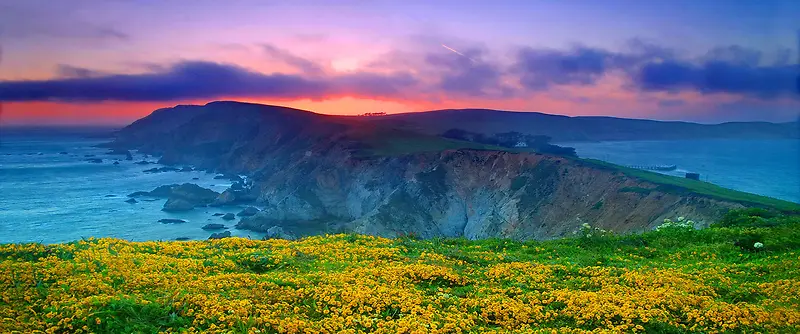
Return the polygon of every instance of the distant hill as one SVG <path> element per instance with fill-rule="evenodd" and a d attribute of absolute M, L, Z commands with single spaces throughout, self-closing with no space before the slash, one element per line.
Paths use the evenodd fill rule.
<path fill-rule="evenodd" d="M 583 116 L 573 117 L 532 112 L 515 112 L 485 109 L 449 109 L 424 112 L 389 115 L 380 117 L 363 117 L 378 123 L 386 122 L 398 127 L 429 134 L 439 135 L 453 128 L 490 135 L 512 131 L 533 135 L 545 135 L 558 142 L 573 141 L 665 140 L 696 139 L 781 139 L 800 138 L 800 122 L 780 123 L 756 122 L 733 122 L 710 125 L 686 122 L 646 120 L 591 116 Z"/>

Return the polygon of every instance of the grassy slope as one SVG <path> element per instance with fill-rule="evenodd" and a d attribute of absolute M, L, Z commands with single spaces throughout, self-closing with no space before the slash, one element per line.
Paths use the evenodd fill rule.
<path fill-rule="evenodd" d="M 357 140 L 365 145 L 364 149 L 357 153 L 363 156 L 395 156 L 409 154 L 441 151 L 446 150 L 464 149 L 487 150 L 505 150 L 502 147 L 444 138 L 438 136 L 428 135 L 392 128 L 376 127 L 377 128 L 362 129 L 362 131 L 353 135 Z"/>
<path fill-rule="evenodd" d="M 786 211 L 800 211 L 800 204 L 790 202 L 773 198 L 734 190 L 718 186 L 711 183 L 683 178 L 675 177 L 653 172 L 629 168 L 594 159 L 580 159 L 579 161 L 583 162 L 593 167 L 604 168 L 621 172 L 626 175 L 639 178 L 662 186 L 657 189 L 662 191 L 676 193 L 695 193 L 709 196 L 715 198 L 737 202 L 749 205 L 754 205 Z"/>
<path fill-rule="evenodd" d="M 697 230 L 675 228 L 628 236 L 603 236 L 598 232 L 569 239 L 539 242 L 449 239 L 426 240 L 388 239 L 354 235 L 314 237 L 292 242 L 280 240 L 256 241 L 236 238 L 204 242 L 129 242 L 112 239 L 93 239 L 59 245 L 17 244 L 0 245 L 0 300 L 0 331 L 111 332 L 199 331 L 216 332 L 296 332 L 307 328 L 328 333 L 347 329 L 391 333 L 408 331 L 453 332 L 457 327 L 466 332 L 560 330 L 646 331 L 663 333 L 733 331 L 797 332 L 800 328 L 800 217 L 756 219 L 745 214 L 735 220 L 772 227 L 732 227 Z M 766 246 L 758 251 L 751 248 L 756 240 Z"/>
<path fill-rule="evenodd" d="M 633 169 L 594 159 L 576 159 L 577 162 L 596 168 L 601 168 L 621 172 L 626 175 L 661 185 L 658 190 L 666 192 L 679 194 L 694 193 L 704 195 L 723 200 L 764 207 L 785 211 L 800 211 L 800 204 L 790 202 L 782 200 L 721 187 L 707 182 L 676 177 L 648 171 Z M 378 131 L 360 134 L 360 140 L 369 147 L 360 153 L 365 156 L 389 156 L 446 150 L 459 149 L 493 150 L 517 153 L 534 151 L 529 149 L 517 148 L 507 148 L 419 134 L 412 132 L 394 129 L 385 129 Z"/>

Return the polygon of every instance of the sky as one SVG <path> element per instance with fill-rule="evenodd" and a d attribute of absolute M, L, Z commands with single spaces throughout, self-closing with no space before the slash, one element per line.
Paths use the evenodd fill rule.
<path fill-rule="evenodd" d="M 795 121 L 800 113 L 800 54 L 800 0 L 617 0 L 593 1 L 561 0 L 423 1 L 343 0 L 331 1 L 207 0 L 0 0 L 0 103 L 0 125 L 35 124 L 126 124 L 159 108 L 183 104 L 202 104 L 220 99 L 283 105 L 329 114 L 394 113 L 456 108 L 484 108 L 570 115 L 593 115 L 716 123 L 730 121 Z"/>

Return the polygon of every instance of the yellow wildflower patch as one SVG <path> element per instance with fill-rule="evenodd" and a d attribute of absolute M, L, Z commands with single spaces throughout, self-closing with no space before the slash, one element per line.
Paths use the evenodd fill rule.
<path fill-rule="evenodd" d="M 610 256 L 582 264 L 546 244 L 503 245 L 494 251 L 490 244 L 463 240 L 444 245 L 433 241 L 405 241 L 366 236 L 337 235 L 306 238 L 298 241 L 259 241 L 237 238 L 191 242 L 131 242 L 113 239 L 90 239 L 62 245 L 0 244 L 0 332 L 92 333 L 119 332 L 353 333 L 578 332 L 608 332 L 685 331 L 714 332 L 735 331 L 800 332 L 800 274 L 797 257 L 793 252 L 761 256 L 757 263 L 716 261 L 716 255 L 698 252 L 671 254 L 655 262 L 652 248 L 627 246 Z M 675 262 L 678 256 L 694 258 L 695 262 Z M 770 275 L 770 269 L 787 275 Z"/>

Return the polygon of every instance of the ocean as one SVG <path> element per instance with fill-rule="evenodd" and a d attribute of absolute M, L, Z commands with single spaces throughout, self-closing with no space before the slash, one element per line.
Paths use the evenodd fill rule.
<path fill-rule="evenodd" d="M 155 240 L 173 240 L 180 237 L 201 240 L 207 239 L 212 232 L 200 229 L 207 223 L 224 223 L 234 236 L 260 238 L 264 235 L 250 231 L 233 229 L 234 221 L 229 222 L 213 216 L 214 213 L 239 212 L 243 207 L 198 208 L 184 213 L 169 213 L 160 211 L 166 199 L 151 201 L 141 199 L 135 204 L 126 203 L 127 194 L 137 191 L 149 191 L 161 185 L 190 182 L 220 192 L 232 185 L 229 180 L 214 179 L 215 174 L 209 174 L 201 171 L 148 173 L 142 171 L 162 165 L 138 165 L 133 162 L 145 160 L 154 161 L 158 159 L 133 152 L 133 161 L 126 161 L 124 156 L 105 155 L 108 149 L 95 147 L 109 139 L 86 138 L 85 134 L 73 133 L 53 135 L 40 133 L 35 135 L 7 134 L 0 136 L 0 243 L 25 242 L 58 243 L 93 237 L 115 237 L 134 241 Z M 157 221 L 164 218 L 183 219 L 189 221 L 181 224 L 164 224 Z M 103 159 L 102 163 L 86 162 L 91 158 Z M 120 159 L 118 166 L 113 164 L 114 159 Z"/>
<path fill-rule="evenodd" d="M 662 173 L 684 178 L 686 172 L 700 173 L 700 179 L 721 186 L 733 189 L 800 203 L 800 141 L 794 140 L 684 140 L 682 141 L 634 141 L 579 143 L 559 143 L 559 145 L 574 147 L 580 157 L 598 159 L 625 166 L 638 165 L 677 165 L 677 170 Z"/>
<path fill-rule="evenodd" d="M 215 213 L 238 212 L 243 207 L 199 208 L 183 213 L 169 213 L 161 211 L 165 199 L 126 204 L 127 194 L 137 191 L 149 191 L 161 185 L 190 182 L 220 192 L 230 186 L 230 181 L 214 179 L 215 175 L 200 171 L 184 172 L 144 173 L 143 171 L 160 165 L 138 165 L 133 163 L 142 160 L 157 161 L 133 151 L 133 161 L 126 161 L 123 156 L 106 155 L 107 149 L 94 147 L 109 140 L 86 137 L 85 133 L 58 133 L 4 133 L 0 138 L 0 243 L 25 242 L 58 243 L 93 237 L 115 237 L 134 241 L 155 240 L 172 240 L 182 237 L 198 240 L 206 240 L 211 233 L 200 228 L 207 223 L 222 223 L 229 227 L 233 235 L 260 239 L 264 235 L 250 231 L 233 229 L 234 223 L 211 216 Z M 678 170 L 668 174 L 681 176 L 688 171 L 701 173 L 701 179 L 723 186 L 800 203 L 800 146 L 797 141 L 736 141 L 706 140 L 702 141 L 660 141 L 569 143 L 564 145 L 575 147 L 580 156 L 600 159 L 624 165 L 677 165 Z M 161 224 L 158 219 L 173 218 L 188 220 L 182 224 Z M 90 157 L 103 159 L 102 163 L 86 162 Z M 120 158 L 118 166 L 112 163 Z"/>

